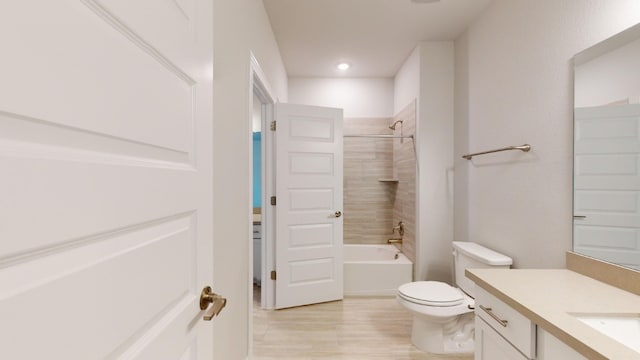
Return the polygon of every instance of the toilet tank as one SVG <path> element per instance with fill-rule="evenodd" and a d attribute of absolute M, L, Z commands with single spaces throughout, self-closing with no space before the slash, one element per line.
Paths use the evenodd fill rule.
<path fill-rule="evenodd" d="M 475 298 L 475 293 L 474 289 L 475 285 L 471 280 L 465 277 L 465 269 L 470 268 L 509 268 L 513 260 L 509 257 L 499 253 L 475 243 L 453 241 L 454 271 L 455 281 L 457 286 L 470 296 Z"/>

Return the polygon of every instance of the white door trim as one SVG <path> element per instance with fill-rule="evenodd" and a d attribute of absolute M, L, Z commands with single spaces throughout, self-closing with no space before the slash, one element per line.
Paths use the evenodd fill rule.
<path fill-rule="evenodd" d="M 274 150 L 272 138 L 273 134 L 269 130 L 269 119 L 274 119 L 274 105 L 276 100 L 266 77 L 254 54 L 250 51 L 249 96 L 249 115 L 248 120 L 251 128 L 253 120 L 254 92 L 264 106 L 262 110 L 262 143 L 261 159 L 263 171 L 261 175 L 262 187 L 262 245 L 261 254 L 262 280 L 261 307 L 267 309 L 273 309 L 275 305 L 275 284 L 268 278 L 269 271 L 275 267 L 275 251 L 273 244 L 275 226 L 273 226 L 274 214 L 274 208 L 268 205 L 271 194 L 275 193 L 275 184 L 272 167 Z M 253 355 L 253 261 L 248 261 L 248 275 L 247 284 L 249 288 L 248 295 L 248 339 L 250 359 Z M 253 151 L 250 150 L 251 158 L 249 162 L 249 177 L 253 180 Z M 247 240 L 249 244 L 249 259 L 253 258 L 253 240 L 250 236 Z M 249 210 L 253 207 L 251 196 L 250 199 Z M 252 182 L 249 182 L 249 191 L 252 192 Z M 252 146 L 253 142 L 249 140 L 249 146 Z M 253 224 L 253 218 L 248 224 Z M 248 234 L 253 234 L 251 229 Z"/>

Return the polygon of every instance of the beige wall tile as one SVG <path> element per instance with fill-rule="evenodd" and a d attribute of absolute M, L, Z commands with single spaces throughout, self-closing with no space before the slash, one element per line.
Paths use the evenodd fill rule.
<path fill-rule="evenodd" d="M 392 205 L 389 187 L 388 183 L 380 182 L 379 179 L 393 177 L 393 142 L 387 139 L 363 138 L 344 138 L 344 242 L 348 244 L 383 244 L 390 237 L 392 220 Z M 388 128 L 391 118 L 344 118 L 344 134 L 389 134 L 393 132 Z"/>
<path fill-rule="evenodd" d="M 367 138 L 344 138 L 344 242 L 348 244 L 385 244 L 389 238 L 397 238 L 398 234 L 392 234 L 392 227 L 400 221 L 404 223 L 405 231 L 403 238 L 402 251 L 415 263 L 416 246 L 415 241 L 415 187 L 416 163 L 414 145 L 411 139 L 398 140 Z M 412 102 L 394 118 L 344 118 L 344 134 L 381 134 L 410 135 L 415 133 L 416 102 Z M 395 132 L 388 128 L 391 123 L 399 119 L 403 120 L 402 126 L 397 126 Z M 398 182 L 381 182 L 379 179 L 398 178 Z"/>
<path fill-rule="evenodd" d="M 399 180 L 395 191 L 395 200 L 393 203 L 393 224 L 397 224 L 400 220 L 403 222 L 405 231 L 403 238 L 402 251 L 414 264 L 416 260 L 416 235 L 415 231 L 416 227 L 415 217 L 416 201 L 416 165 L 415 146 L 412 139 L 393 139 L 393 160 L 394 172 L 397 176 Z M 393 118 L 393 122 L 402 119 L 403 123 L 397 125 L 394 134 L 407 136 L 415 134 L 416 122 L 416 103 L 413 101 Z"/>

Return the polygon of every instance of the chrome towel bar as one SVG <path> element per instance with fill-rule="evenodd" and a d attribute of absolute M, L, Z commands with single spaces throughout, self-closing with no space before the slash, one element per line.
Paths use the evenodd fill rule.
<path fill-rule="evenodd" d="M 492 150 L 463 155 L 462 158 L 469 160 L 470 160 L 475 156 L 481 155 L 498 152 L 504 151 L 515 150 L 520 150 L 524 152 L 529 152 L 531 149 L 531 145 L 527 144 L 522 144 L 524 145 L 516 146 L 511 146 L 503 148 Z"/>

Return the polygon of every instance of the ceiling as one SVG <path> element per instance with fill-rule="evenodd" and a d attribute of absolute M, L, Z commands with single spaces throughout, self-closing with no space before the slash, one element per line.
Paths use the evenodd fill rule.
<path fill-rule="evenodd" d="M 419 42 L 430 40 L 453 40 L 466 29 L 469 23 L 485 9 L 492 0 L 442 0 L 432 3 L 417 4 L 409 0 L 263 0 L 289 77 L 393 77 Z M 336 65 L 340 62 L 349 62 L 352 66 L 348 71 L 338 71 Z"/>

